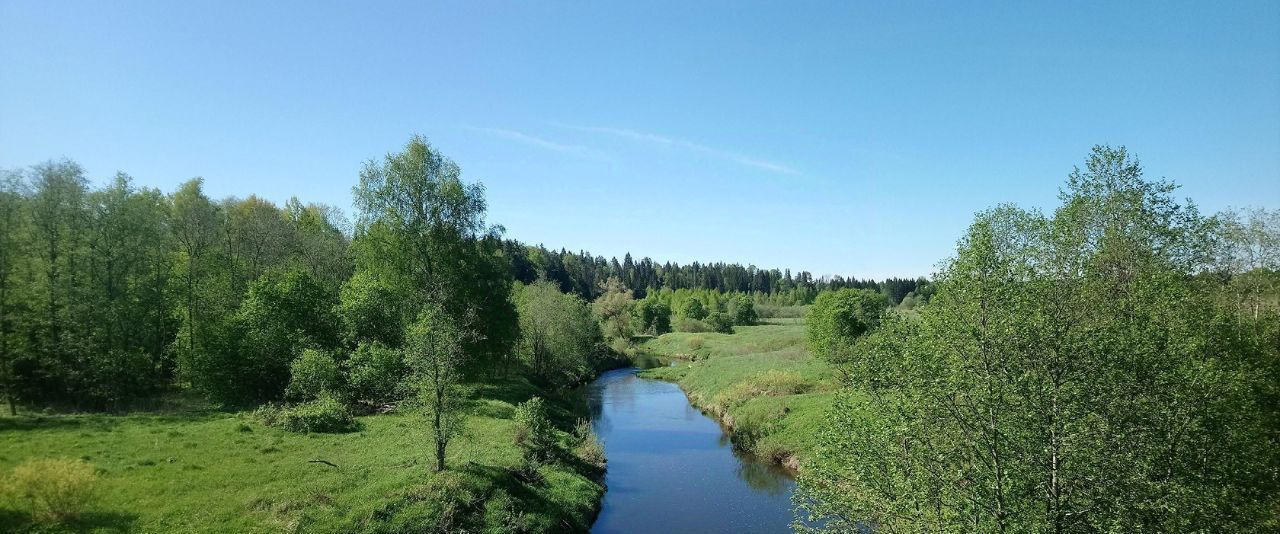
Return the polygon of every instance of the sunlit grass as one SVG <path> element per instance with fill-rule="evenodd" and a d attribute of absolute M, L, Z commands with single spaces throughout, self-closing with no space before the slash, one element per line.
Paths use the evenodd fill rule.
<path fill-rule="evenodd" d="M 735 443 L 759 456 L 781 462 L 793 457 L 802 457 L 816 446 L 816 437 L 827 409 L 833 401 L 838 379 L 833 368 L 811 356 L 804 345 L 805 329 L 802 319 L 774 319 L 769 323 L 753 326 L 735 327 L 735 334 L 697 333 L 668 333 L 648 341 L 643 348 L 659 354 L 684 358 L 671 366 L 646 371 L 646 376 L 679 382 L 696 405 L 718 418 L 733 430 Z"/>
<path fill-rule="evenodd" d="M 6 473 L 26 459 L 40 457 L 84 458 L 102 475 L 96 508 L 74 525 L 58 527 L 80 530 L 130 530 L 161 532 L 325 532 L 384 531 L 401 523 L 448 522 L 447 512 L 468 516 L 462 522 L 501 521 L 505 513 L 485 509 L 486 500 L 498 493 L 507 493 L 526 522 L 554 530 L 570 524 L 586 530 L 603 489 L 587 469 L 570 461 L 541 468 L 541 483 L 525 484 L 512 475 L 521 458 L 513 440 L 512 407 L 523 395 L 516 393 L 507 398 L 480 397 L 473 402 L 465 433 L 448 448 L 449 481 L 431 472 L 429 428 L 420 415 L 405 413 L 359 417 L 364 429 L 349 434 L 294 434 L 258 424 L 249 413 L 191 412 L 167 415 L 72 415 L 0 419 L 0 471 Z M 22 511 L 25 503 L 11 494 L 0 499 L 0 531 L 40 530 Z M 445 510 L 447 504 L 417 497 L 439 486 L 452 488 L 455 510 Z M 506 392 L 522 388 L 491 388 Z"/>

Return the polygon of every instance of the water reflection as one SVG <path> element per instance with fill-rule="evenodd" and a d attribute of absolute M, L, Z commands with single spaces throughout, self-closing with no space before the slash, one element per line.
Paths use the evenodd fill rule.
<path fill-rule="evenodd" d="M 607 490 L 594 532 L 786 532 L 791 519 L 790 496 L 795 485 L 783 469 L 735 452 L 719 425 L 690 406 L 684 393 L 673 383 L 637 378 L 634 368 L 608 372 L 588 387 L 587 395 L 594 426 L 603 441 L 609 461 L 606 477 Z"/>

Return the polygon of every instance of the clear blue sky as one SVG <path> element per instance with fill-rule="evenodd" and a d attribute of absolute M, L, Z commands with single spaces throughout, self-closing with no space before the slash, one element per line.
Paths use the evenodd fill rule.
<path fill-rule="evenodd" d="M 168 192 L 188 177 L 204 176 L 212 196 L 257 194 L 280 202 L 293 195 L 346 208 L 362 162 L 398 149 L 414 133 L 423 134 L 489 190 L 490 218 L 520 240 L 620 257 L 626 251 L 660 260 L 720 260 L 864 277 L 928 274 L 947 255 L 974 212 L 1001 202 L 1052 208 L 1062 179 L 1095 143 L 1125 144 L 1142 158 L 1149 175 L 1169 177 L 1208 212 L 1231 206 L 1280 206 L 1280 2 L 1011 2 L 996 6 L 968 2 L 754 3 L 732 2 L 464 2 L 391 4 L 386 2 L 0 2 L 0 167 L 15 168 L 63 156 L 79 161 L 99 183 L 119 169 Z"/>

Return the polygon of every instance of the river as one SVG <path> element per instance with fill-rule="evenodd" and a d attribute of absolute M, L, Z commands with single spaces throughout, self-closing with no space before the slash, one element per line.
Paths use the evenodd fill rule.
<path fill-rule="evenodd" d="M 620 369 L 605 373 L 587 387 L 594 429 L 603 442 L 608 460 L 605 493 L 600 514 L 591 531 L 595 533 L 758 532 L 788 532 L 792 518 L 790 498 L 795 482 L 780 468 L 737 453 L 719 425 L 692 406 L 681 389 L 673 383 L 636 377 L 637 369 Z"/>

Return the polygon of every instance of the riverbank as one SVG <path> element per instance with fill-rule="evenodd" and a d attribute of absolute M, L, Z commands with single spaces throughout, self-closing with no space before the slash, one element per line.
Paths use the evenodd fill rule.
<path fill-rule="evenodd" d="M 646 342 L 641 349 L 675 360 L 675 365 L 643 371 L 642 376 L 678 383 L 694 406 L 716 419 L 729 431 L 735 446 L 758 457 L 784 466 L 793 471 L 799 470 L 803 459 L 816 448 L 818 432 L 838 386 L 834 369 L 810 355 L 804 344 L 805 328 L 802 320 L 783 319 L 754 326 L 736 327 L 733 334 L 703 333 L 668 333 Z"/>
<path fill-rule="evenodd" d="M 795 482 L 782 470 L 738 452 L 725 438 L 721 425 L 691 407 L 685 394 L 674 383 L 638 377 L 635 368 L 605 373 L 588 387 L 588 402 L 594 417 L 593 426 L 603 442 L 610 463 L 606 478 L 609 491 L 605 494 L 600 515 L 592 530 L 596 534 L 663 534 L 673 532 L 726 533 L 787 532 L 794 517 L 790 505 Z"/>
<path fill-rule="evenodd" d="M 227 412 L 204 409 L 124 415 L 65 415 L 0 417 L 0 472 L 7 474 L 26 459 L 50 457 L 84 459 L 95 467 L 100 479 L 95 505 L 75 523 L 55 528 L 33 525 L 19 496 L 0 491 L 0 531 L 12 532 L 107 531 L 224 532 L 390 532 L 426 530 L 525 531 L 542 532 L 587 531 L 595 518 L 604 490 L 602 469 L 575 458 L 541 466 L 535 478 L 520 474 L 521 457 L 514 441 L 514 405 L 535 395 L 549 397 L 553 418 L 563 422 L 587 415 L 576 392 L 552 395 L 517 375 L 471 385 L 464 434 L 449 445 L 446 472 L 432 473 L 427 423 L 409 411 L 359 417 L 360 431 L 342 434 L 296 434 L 261 425 L 247 412 Z M 556 431 L 563 444 L 571 443 L 568 433 Z"/>

